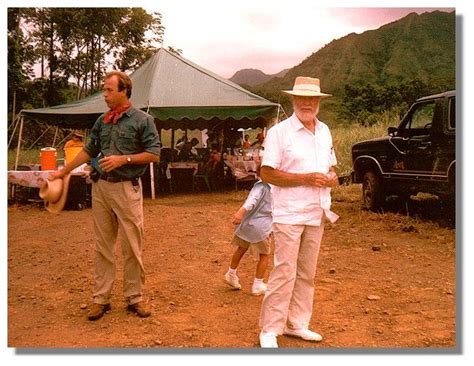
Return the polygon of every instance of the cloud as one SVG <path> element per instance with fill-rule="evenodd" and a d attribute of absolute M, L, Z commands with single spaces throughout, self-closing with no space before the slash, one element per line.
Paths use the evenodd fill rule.
<path fill-rule="evenodd" d="M 277 29 L 281 25 L 282 21 L 276 14 L 272 14 L 267 12 L 263 13 L 255 10 L 245 14 L 245 12 L 242 16 L 243 23 L 247 25 L 253 32 L 257 32 L 268 33 L 273 31 Z"/>
<path fill-rule="evenodd" d="M 416 8 L 346 8 L 342 12 L 340 8 L 329 8 L 328 12 L 331 18 L 338 19 L 349 26 L 366 29 L 374 29 L 386 24 L 400 19 L 413 12 L 420 14 L 426 12 L 431 12 L 437 10 L 449 12 L 454 10 L 454 8 L 431 8 L 420 7 Z"/>
<path fill-rule="evenodd" d="M 434 10 L 430 8 L 321 8 L 315 0 L 241 0 L 228 4 L 205 0 L 197 2 L 186 2 L 162 0 L 151 8 L 147 7 L 147 12 L 156 11 L 162 12 L 165 28 L 164 47 L 171 46 L 183 50 L 183 56 L 200 65 L 228 79 L 237 71 L 244 68 L 256 68 L 268 74 L 272 74 L 296 65 L 325 45 L 352 32 L 361 33 L 366 30 L 377 28 L 384 24 L 399 19 L 412 11 L 421 12 Z"/>

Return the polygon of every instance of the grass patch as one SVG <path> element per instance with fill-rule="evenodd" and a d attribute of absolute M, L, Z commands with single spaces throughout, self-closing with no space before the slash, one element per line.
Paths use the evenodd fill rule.
<path fill-rule="evenodd" d="M 361 201 L 362 193 L 362 189 L 361 184 L 351 184 L 347 185 L 342 185 L 332 188 L 331 193 L 332 201 L 339 202 L 343 202 L 352 203 Z"/>
<path fill-rule="evenodd" d="M 26 151 L 21 149 L 19 156 L 18 165 L 27 165 L 40 163 L 40 148 L 34 148 Z M 10 170 L 14 169 L 15 162 L 16 156 L 16 149 L 8 149 L 8 169 Z M 63 153 L 62 150 L 58 150 L 58 158 L 62 158 Z"/>
<path fill-rule="evenodd" d="M 332 137 L 338 163 L 336 169 L 339 176 L 349 175 L 352 169 L 352 164 L 351 147 L 357 142 L 379 137 L 387 136 L 387 128 L 393 126 L 398 126 L 399 122 L 398 118 L 386 113 L 380 115 L 379 123 L 369 126 L 364 126 L 357 124 L 335 126 L 331 128 Z"/>

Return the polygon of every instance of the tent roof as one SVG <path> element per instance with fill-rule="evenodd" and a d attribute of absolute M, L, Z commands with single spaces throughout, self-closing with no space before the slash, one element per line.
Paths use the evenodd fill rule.
<path fill-rule="evenodd" d="M 219 76 L 164 48 L 160 48 L 156 53 L 131 75 L 133 86 L 131 101 L 134 106 L 151 114 L 162 128 L 207 128 L 219 121 L 228 120 L 239 121 L 238 127 L 249 127 L 257 121 L 261 126 L 274 114 L 278 105 L 248 91 L 236 84 Z M 108 109 L 103 99 L 102 91 L 81 100 L 62 105 L 46 108 L 26 110 L 21 110 L 26 120 L 36 120 L 63 127 L 78 128 L 90 128 L 98 117 Z"/>

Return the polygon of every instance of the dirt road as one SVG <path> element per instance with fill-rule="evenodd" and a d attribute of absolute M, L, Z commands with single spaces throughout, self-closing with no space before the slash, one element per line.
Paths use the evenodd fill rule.
<path fill-rule="evenodd" d="M 145 200 L 145 242 L 144 261 L 147 272 L 146 293 L 154 314 L 143 320 L 127 313 L 122 297 L 121 254 L 117 252 L 118 266 L 111 312 L 94 323 L 86 319 L 93 283 L 94 236 L 90 209 L 63 212 L 59 215 L 52 215 L 39 206 L 8 206 L 8 347 L 96 348 L 101 347 L 126 348 L 210 348 L 258 348 L 258 318 L 262 298 L 249 294 L 257 260 L 245 256 L 238 270 L 243 288 L 239 291 L 231 291 L 222 281 L 230 260 L 232 229 L 230 218 L 246 197 L 246 192 L 166 196 L 155 201 Z M 456 346 L 456 309 L 455 230 L 397 213 L 377 214 L 359 210 L 360 203 L 342 198 L 333 203 L 333 210 L 341 216 L 338 222 L 327 227 L 319 258 L 313 316 L 311 326 L 325 337 L 321 343 L 315 344 L 288 337 L 279 337 L 280 348 L 452 348 Z"/>

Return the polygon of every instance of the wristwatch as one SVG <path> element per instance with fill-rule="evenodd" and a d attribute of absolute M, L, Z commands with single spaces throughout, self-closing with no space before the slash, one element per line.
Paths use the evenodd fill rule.
<path fill-rule="evenodd" d="M 127 156 L 126 160 L 128 165 L 129 164 L 133 161 L 132 160 L 130 156 Z"/>

